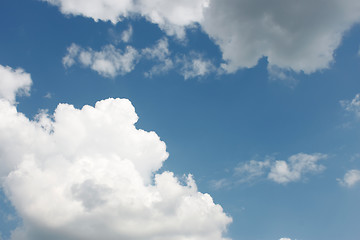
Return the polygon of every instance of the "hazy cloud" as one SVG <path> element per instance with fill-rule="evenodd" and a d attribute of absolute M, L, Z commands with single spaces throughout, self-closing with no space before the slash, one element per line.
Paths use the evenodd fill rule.
<path fill-rule="evenodd" d="M 356 96 L 351 101 L 347 100 L 341 100 L 340 103 L 342 106 L 346 111 L 354 113 L 356 116 L 356 117 L 360 118 L 360 94 L 356 94 Z"/>

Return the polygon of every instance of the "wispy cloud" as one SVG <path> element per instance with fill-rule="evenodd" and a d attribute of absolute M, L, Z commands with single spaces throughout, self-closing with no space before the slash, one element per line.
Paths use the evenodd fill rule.
<path fill-rule="evenodd" d="M 298 182 L 304 179 L 309 174 L 314 174 L 322 172 L 325 168 L 325 166 L 318 163 L 320 160 L 328 158 L 326 154 L 317 153 L 311 154 L 299 153 L 289 157 L 287 160 L 276 160 L 275 158 L 269 157 L 262 161 L 252 160 L 238 164 L 238 166 L 234 168 L 233 175 L 229 178 L 225 178 L 218 180 L 212 180 L 211 185 L 216 189 L 233 187 L 237 185 L 246 183 L 251 184 L 260 180 L 268 180 L 285 185 L 292 182 Z"/>

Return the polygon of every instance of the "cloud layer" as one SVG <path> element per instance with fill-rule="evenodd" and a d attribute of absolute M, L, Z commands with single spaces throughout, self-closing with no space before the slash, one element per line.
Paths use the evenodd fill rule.
<path fill-rule="evenodd" d="M 239 69 L 253 67 L 263 57 L 267 57 L 270 69 L 282 69 L 288 71 L 303 72 L 309 74 L 319 70 L 329 68 L 334 58 L 334 51 L 340 45 L 344 32 L 360 21 L 360 2 L 356 0 L 306 0 L 302 1 L 274 0 L 189 0 L 172 1 L 160 0 L 155 1 L 143 0 L 138 1 L 94 0 L 89 1 L 77 0 L 43 0 L 59 7 L 62 13 L 89 17 L 95 20 L 109 20 L 115 23 L 126 17 L 137 15 L 141 15 L 153 23 L 157 24 L 169 35 L 173 35 L 184 39 L 186 27 L 192 27 L 197 23 L 208 34 L 221 49 L 224 62 L 222 68 L 229 73 L 235 72 Z"/>
<path fill-rule="evenodd" d="M 125 99 L 108 99 L 97 102 L 94 107 L 86 105 L 80 109 L 68 104 L 59 104 L 53 116 L 44 111 L 40 112 L 34 120 L 30 120 L 25 116 L 17 111 L 16 107 L 7 99 L 1 97 L 0 104 L 0 183 L 23 222 L 12 234 L 12 240 L 66 239 L 73 240 L 85 239 L 89 240 L 96 239 L 203 240 L 221 240 L 231 219 L 223 211 L 220 205 L 214 204 L 210 195 L 199 192 L 191 175 L 179 180 L 172 172 L 157 173 L 168 156 L 165 143 L 161 141 L 155 132 L 148 132 L 135 127 L 138 118 L 130 101 Z M 19 73 L 10 69 L 13 78 Z M 18 89 L 13 89 L 14 96 Z"/>

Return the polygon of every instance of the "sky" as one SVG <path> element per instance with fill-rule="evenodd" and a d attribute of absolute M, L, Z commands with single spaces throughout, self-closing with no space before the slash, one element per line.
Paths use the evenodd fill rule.
<path fill-rule="evenodd" d="M 360 25 L 360 2 L 356 0 L 152 0 L 1 0 L 0 8 L 0 240 L 96 240 L 100 239 L 151 240 L 356 240 L 360 237 Z"/>

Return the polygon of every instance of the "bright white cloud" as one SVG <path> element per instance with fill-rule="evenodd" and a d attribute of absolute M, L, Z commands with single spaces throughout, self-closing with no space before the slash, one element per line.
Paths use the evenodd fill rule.
<path fill-rule="evenodd" d="M 278 240 L 292 240 L 289 238 L 281 238 Z"/>
<path fill-rule="evenodd" d="M 20 68 L 14 69 L 8 66 L 4 66 L 0 65 L 0 98 L 6 99 L 12 103 L 16 102 L 15 101 L 16 95 L 29 95 L 32 83 L 30 75 Z"/>
<path fill-rule="evenodd" d="M 185 34 L 185 27 L 190 26 L 202 20 L 204 9 L 209 5 L 209 0 L 180 0 L 176 1 L 158 0 L 125 0 L 123 1 L 113 0 L 42 0 L 59 7 L 63 14 L 80 15 L 87 17 L 92 18 L 96 21 L 100 20 L 113 22 L 114 24 L 122 20 L 122 18 L 134 15 L 141 15 L 151 22 L 156 24 L 170 35 L 174 35 L 180 38 L 184 38 Z"/>
<path fill-rule="evenodd" d="M 94 107 L 86 105 L 80 109 L 68 104 L 59 104 L 52 116 L 43 111 L 33 120 L 18 112 L 15 105 L 1 97 L 0 102 L 0 183 L 11 203 L 22 218 L 23 224 L 12 233 L 12 240 L 66 239 L 71 240 L 85 239 L 90 240 L 106 239 L 163 240 L 224 240 L 223 234 L 231 220 L 223 211 L 220 205 L 214 204 L 210 195 L 198 192 L 195 182 L 190 174 L 183 182 L 171 172 L 156 173 L 168 156 L 165 143 L 161 141 L 155 132 L 148 132 L 135 127 L 138 117 L 130 101 L 125 99 L 108 99 L 97 102 Z"/>
<path fill-rule="evenodd" d="M 360 182 L 360 170 L 352 169 L 353 170 L 349 170 L 345 175 L 343 179 L 338 179 L 339 182 L 343 185 L 347 187 L 352 187 L 358 183 Z"/>
<path fill-rule="evenodd" d="M 225 62 L 223 68 L 229 72 L 234 72 L 240 68 L 251 67 L 255 66 L 260 58 L 267 57 L 270 66 L 275 66 L 285 69 L 290 69 L 297 72 L 302 71 L 306 73 L 311 73 L 318 70 L 328 68 L 333 59 L 334 50 L 339 46 L 343 35 L 352 25 L 360 20 L 360 2 L 356 0 L 307 0 L 299 1 L 277 0 L 211 0 L 210 7 L 206 9 L 204 19 L 201 23 L 205 31 L 220 46 Z"/>
<path fill-rule="evenodd" d="M 130 46 L 127 46 L 123 52 L 121 49 L 116 48 L 112 45 L 107 45 L 103 47 L 100 51 L 95 51 L 90 48 L 89 49 L 85 49 L 73 43 L 67 50 L 67 54 L 63 57 L 63 63 L 65 67 L 71 67 L 77 62 L 81 63 L 85 67 L 89 67 L 96 72 L 101 75 L 105 77 L 113 78 L 118 75 L 123 75 L 130 72 L 134 69 L 137 62 L 139 58 L 139 54 L 137 50 Z"/>
<path fill-rule="evenodd" d="M 359 119 L 360 117 L 360 94 L 357 94 L 351 101 L 345 100 L 340 101 L 340 103 L 345 110 L 349 112 L 353 112 Z"/>
<path fill-rule="evenodd" d="M 275 163 L 271 168 L 269 175 L 268 173 L 268 178 L 278 183 L 285 184 L 291 182 L 299 181 L 305 173 L 317 173 L 322 171 L 326 168 L 324 166 L 317 163 L 319 160 L 327 158 L 327 155 L 323 154 L 314 154 L 310 155 L 310 154 L 299 153 L 290 157 L 289 157 L 288 161 L 278 160 Z"/>

